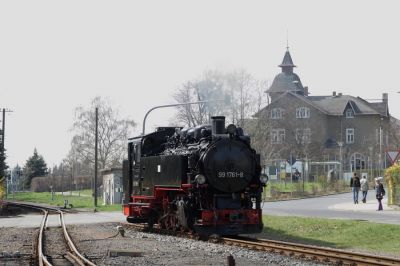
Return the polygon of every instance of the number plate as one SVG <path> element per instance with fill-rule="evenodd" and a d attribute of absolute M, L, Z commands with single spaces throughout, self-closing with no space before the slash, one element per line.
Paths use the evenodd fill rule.
<path fill-rule="evenodd" d="M 244 173 L 242 172 L 228 171 L 224 172 L 226 171 L 219 171 L 218 174 L 218 178 L 244 178 Z"/>

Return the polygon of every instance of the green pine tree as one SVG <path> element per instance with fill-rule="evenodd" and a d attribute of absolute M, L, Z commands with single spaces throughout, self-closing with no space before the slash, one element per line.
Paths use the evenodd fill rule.
<path fill-rule="evenodd" d="M 6 161 L 6 157 L 5 150 L 3 147 L 0 147 L 0 178 L 5 177 L 6 173 L 7 168 L 8 170 L 8 164 L 7 166 L 5 159 Z"/>
<path fill-rule="evenodd" d="M 47 166 L 43 158 L 43 156 L 39 155 L 35 147 L 33 156 L 30 157 L 26 162 L 25 167 L 24 165 L 23 171 L 25 178 L 25 187 L 26 187 L 30 188 L 31 182 L 33 177 L 47 176 L 48 172 Z"/>
<path fill-rule="evenodd" d="M 6 160 L 5 150 L 0 144 L 0 199 L 2 199 L 3 198 L 5 193 L 6 175 L 6 170 L 8 167 L 5 160 Z"/>

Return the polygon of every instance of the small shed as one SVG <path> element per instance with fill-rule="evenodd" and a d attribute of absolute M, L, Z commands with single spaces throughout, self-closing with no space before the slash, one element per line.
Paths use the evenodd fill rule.
<path fill-rule="evenodd" d="M 104 205 L 115 204 L 121 204 L 122 202 L 123 195 L 122 172 L 122 168 L 111 168 L 109 169 L 105 169 L 101 171 L 101 173 L 103 181 L 103 195 Z"/>

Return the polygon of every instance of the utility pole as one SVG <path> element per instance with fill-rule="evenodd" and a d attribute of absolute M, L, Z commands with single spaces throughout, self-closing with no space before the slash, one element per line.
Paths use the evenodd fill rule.
<path fill-rule="evenodd" d="M 10 112 L 14 112 L 11 110 L 6 108 L 2 108 L 2 125 L 1 136 L 2 134 L 1 143 L 1 148 L 4 149 L 5 147 L 4 141 L 5 137 L 5 113 Z"/>
<path fill-rule="evenodd" d="M 4 147 L 5 133 L 5 110 L 3 107 L 2 115 L 3 113 L 2 118 L 2 140 L 1 138 L 2 142 L 1 146 L 3 153 L 4 151 L 4 149 L 5 145 Z"/>
<path fill-rule="evenodd" d="M 3 154 L 4 158 L 4 166 L 5 164 L 5 113 L 8 112 L 12 112 L 11 110 L 4 108 L 2 108 L 2 130 L 0 131 L 1 135 L 1 141 L 0 152 Z M 6 194 L 6 199 L 8 196 L 8 189 L 9 181 L 4 171 L 5 179 L 6 189 L 5 188 Z M 5 169 L 3 169 L 4 170 L 5 172 Z"/>
<path fill-rule="evenodd" d="M 381 116 L 380 120 L 379 129 L 379 176 L 381 176 L 382 164 L 382 122 L 383 118 Z"/>
<path fill-rule="evenodd" d="M 342 174 L 343 176 L 343 172 L 342 161 L 343 161 L 342 154 L 342 148 L 344 143 L 345 142 L 341 141 L 336 142 L 338 143 L 339 149 L 339 158 L 340 162 L 339 175 L 339 179 L 342 179 L 343 178 Z"/>
<path fill-rule="evenodd" d="M 62 196 L 64 196 L 63 192 L 64 188 L 63 186 L 64 176 L 64 166 L 65 165 L 61 164 L 61 168 L 62 166 L 61 171 L 61 192 Z"/>
<path fill-rule="evenodd" d="M 97 207 L 97 177 L 98 171 L 97 173 L 98 163 L 98 107 L 96 107 L 95 112 L 95 166 L 94 164 L 95 169 L 94 178 L 94 206 Z"/>

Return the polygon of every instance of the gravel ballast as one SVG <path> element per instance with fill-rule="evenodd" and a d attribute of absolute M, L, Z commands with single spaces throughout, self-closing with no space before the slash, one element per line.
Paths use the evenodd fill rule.
<path fill-rule="evenodd" d="M 38 233 L 38 228 L 6 228 L 0 227 L 0 265 L 6 265 L 10 266 L 17 265 L 30 265 L 34 258 L 33 253 L 35 250 L 34 245 L 36 245 L 36 240 Z"/>
<path fill-rule="evenodd" d="M 232 255 L 237 265 L 307 265 L 325 265 L 273 253 L 254 251 L 243 248 L 171 236 L 152 233 L 140 232 L 128 226 L 124 226 L 125 230 L 125 238 L 118 234 L 117 227 L 120 223 L 104 223 L 97 224 L 71 225 L 67 226 L 70 235 L 79 251 L 98 265 L 190 265 L 227 265 L 227 256 Z M 34 246 L 38 232 L 37 228 L 0 228 L 0 265 L 34 265 Z M 113 257 L 109 255 L 109 251 L 132 252 L 134 256 L 121 256 Z M 51 228 L 46 232 L 49 233 L 59 228 Z M 65 254 L 65 250 L 60 250 L 59 254 Z M 56 243 L 46 243 L 47 247 Z M 52 256 L 57 257 L 57 251 Z M 46 240 L 51 240 L 48 236 Z"/>
<path fill-rule="evenodd" d="M 98 265 L 209 265 L 226 265 L 227 261 L 227 256 L 232 255 L 237 265 L 317 265 L 325 265 L 312 262 L 300 260 L 283 255 L 261 251 L 254 251 L 242 248 L 207 242 L 171 236 L 143 232 L 139 232 L 129 227 L 125 227 L 125 238 L 118 234 L 116 237 L 118 223 L 108 223 L 106 224 L 96 224 L 73 226 L 69 226 L 69 232 L 79 250 Z M 125 251 L 134 252 L 134 257 L 127 256 L 109 257 L 109 250 Z"/>

